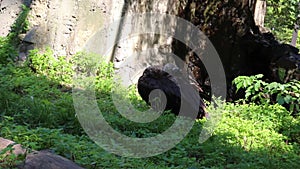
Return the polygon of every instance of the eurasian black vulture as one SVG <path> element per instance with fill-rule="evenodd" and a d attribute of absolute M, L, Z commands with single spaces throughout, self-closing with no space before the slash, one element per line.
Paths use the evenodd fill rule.
<path fill-rule="evenodd" d="M 192 84 L 188 78 L 183 78 L 185 77 L 177 67 L 171 66 L 168 64 L 163 67 L 155 66 L 151 66 L 145 69 L 142 76 L 138 80 L 137 88 L 139 93 L 143 100 L 150 104 L 153 109 L 156 109 L 156 107 L 152 105 L 151 100 L 149 100 L 149 96 L 151 92 L 156 89 L 160 89 L 165 95 L 166 102 L 164 110 L 171 110 L 172 113 L 178 115 L 180 111 L 182 101 L 184 101 L 185 108 L 182 109 L 189 112 L 184 112 L 184 116 L 195 118 L 203 118 L 206 114 L 205 105 L 200 97 L 199 93 L 201 89 L 198 85 Z M 196 115 L 190 113 L 192 112 L 198 113 Z"/>

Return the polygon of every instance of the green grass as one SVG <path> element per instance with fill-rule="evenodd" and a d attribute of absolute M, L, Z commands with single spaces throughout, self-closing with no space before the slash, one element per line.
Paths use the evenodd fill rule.
<path fill-rule="evenodd" d="M 23 64 L 14 65 L 13 60 L 18 55 L 16 51 L 19 43 L 18 35 L 25 32 L 28 26 L 26 19 L 29 9 L 25 8 L 12 28 L 12 31 L 8 37 L 0 37 L 0 136 L 14 141 L 23 145 L 28 150 L 39 150 L 48 149 L 73 161 L 86 168 L 91 169 L 106 168 L 104 169 L 127 168 L 165 169 L 170 168 L 191 169 L 224 168 L 300 168 L 300 119 L 275 102 L 271 102 L 261 97 L 260 104 L 255 104 L 249 100 L 248 104 L 226 103 L 215 112 L 223 112 L 221 120 L 209 139 L 201 145 L 199 141 L 199 136 L 206 120 L 197 120 L 190 132 L 180 143 L 170 150 L 159 155 L 147 158 L 127 158 L 112 154 L 106 151 L 91 140 L 83 130 L 76 116 L 73 104 L 72 87 L 74 69 L 81 75 L 96 74 L 94 86 L 98 105 L 108 123 L 117 131 L 129 137 L 149 137 L 154 136 L 164 131 L 172 125 L 176 117 L 168 112 L 163 115 L 153 122 L 145 124 L 135 123 L 123 117 L 118 113 L 111 96 L 111 91 L 115 86 L 113 79 L 113 65 L 102 62 L 104 61 L 95 62 L 94 58 L 102 59 L 83 52 L 77 54 L 69 60 L 62 56 L 57 58 L 53 57 L 52 51 L 48 49 L 43 54 L 36 50 L 31 51 L 28 60 Z M 14 168 L 17 162 L 23 161 L 25 157 L 4 156 L 5 151 L 12 151 L 11 146 L 0 153 L 0 168 Z M 135 86 L 131 86 L 125 99 L 129 99 L 135 108 L 142 111 L 149 108 L 137 94 Z M 262 91 L 249 89 L 251 97 Z M 271 88 L 269 95 L 277 88 Z M 283 92 L 291 89 L 288 85 Z M 277 36 L 283 35 L 286 31 Z"/>
<path fill-rule="evenodd" d="M 152 157 L 139 159 L 122 157 L 107 152 L 102 148 L 94 143 L 83 131 L 77 119 L 73 105 L 71 89 L 72 77 L 74 65 L 80 66 L 78 70 L 83 72 L 91 68 L 91 63 L 80 60 L 85 54 L 80 52 L 73 60 L 57 59 L 52 56 L 51 51 L 44 53 L 33 51 L 30 56 L 31 60 L 22 66 L 17 66 L 12 63 L 2 64 L 0 68 L 0 136 L 22 144 L 29 150 L 33 149 L 37 150 L 48 149 L 67 158 L 72 160 L 86 168 L 170 168 L 256 168 L 298 168 L 300 164 L 299 150 L 300 136 L 300 125 L 299 118 L 291 116 L 290 112 L 278 104 L 272 105 L 267 103 L 259 105 L 253 103 L 243 104 L 226 103 L 220 111 L 223 111 L 222 119 L 210 138 L 202 144 L 198 142 L 200 133 L 205 120 L 198 120 L 190 132 L 180 143 L 170 150 L 162 154 Z M 156 120 L 147 124 L 135 123 L 121 116 L 117 111 L 111 98 L 111 90 L 114 86 L 113 79 L 113 65 L 100 62 L 94 70 L 97 75 L 95 83 L 97 102 L 105 118 L 112 127 L 123 134 L 132 137 L 150 137 L 162 132 L 172 125 L 176 117 L 167 112 Z M 137 109 L 144 110 L 148 108 L 138 95 L 134 86 L 129 91 L 127 97 Z M 14 165 L 14 160 L 2 159 L 0 154 L 0 167 L 7 168 Z"/>

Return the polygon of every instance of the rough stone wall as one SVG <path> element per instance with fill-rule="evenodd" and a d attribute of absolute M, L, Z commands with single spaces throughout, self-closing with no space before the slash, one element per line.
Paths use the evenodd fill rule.
<path fill-rule="evenodd" d="M 28 18 L 31 25 L 31 29 L 25 37 L 25 42 L 31 43 L 35 44 L 35 47 L 42 49 L 49 47 L 54 50 L 55 55 L 60 56 L 64 55 L 65 56 L 71 55 L 81 50 L 88 39 L 93 34 L 101 27 L 108 15 L 109 8 L 108 2 L 98 0 L 33 0 L 31 7 L 32 9 L 29 15 L 30 17 Z"/>
<path fill-rule="evenodd" d="M 3 37 L 7 36 L 9 33 L 11 27 L 15 21 L 18 16 L 18 15 L 21 10 L 21 6 L 24 2 L 25 5 L 29 5 L 31 1 L 32 0 L 0 0 L 0 26 L 1 24 L 0 31 L 0 36 Z"/>
<path fill-rule="evenodd" d="M 128 15 L 138 13 L 153 12 L 175 14 L 177 1 L 173 0 L 163 0 L 143 1 L 131 0 L 124 2 L 124 0 L 33 0 L 31 7 L 31 11 L 29 15 L 29 21 L 31 25 L 31 29 L 24 38 L 24 42 L 30 44 L 34 44 L 35 47 L 42 49 L 48 46 L 53 49 L 56 55 L 71 55 L 83 49 L 86 42 L 106 24 L 114 22 L 126 13 Z M 118 47 L 112 53 L 115 55 L 107 59 L 110 60 L 120 61 L 127 57 L 135 52 L 138 52 L 150 47 L 157 46 L 155 47 L 164 46 L 167 42 L 167 37 L 149 36 L 141 36 L 131 38 L 116 45 Z M 132 21 L 133 26 L 143 21 Z M 122 34 L 122 29 L 124 26 L 120 24 L 120 34 Z M 107 37 L 110 38 L 117 38 L 115 33 L 114 37 Z M 109 39 L 103 39 L 104 42 Z M 157 45 L 158 42 L 162 45 Z"/>
<path fill-rule="evenodd" d="M 131 20 L 130 16 L 136 14 L 152 12 L 152 13 L 171 14 L 176 14 L 178 1 L 174 0 L 151 0 L 153 1 L 145 0 L 141 1 L 133 0 L 126 1 L 125 5 L 124 1 L 114 0 L 111 18 L 110 17 L 110 22 L 115 22 L 121 15 L 125 18 L 123 23 L 116 24 L 119 30 L 114 35 L 113 31 L 107 30 L 109 39 L 99 40 L 97 37 L 89 41 L 87 48 L 95 52 L 100 43 L 108 44 L 112 39 L 116 42 L 118 42 L 112 50 L 107 53 L 107 60 L 113 61 L 115 63 L 115 67 L 120 73 L 124 81 L 131 83 L 136 83 L 138 78 L 146 67 L 152 65 L 161 65 L 171 61 L 167 59 L 171 53 L 171 46 L 172 38 L 155 34 L 137 34 L 136 30 L 142 30 L 149 26 L 143 17 Z M 161 17 L 152 22 L 157 26 L 160 32 L 163 32 L 166 27 L 175 27 L 176 23 L 171 21 L 167 24 L 159 22 L 164 19 L 162 14 Z M 138 29 L 132 29 L 132 27 L 136 28 Z"/>
<path fill-rule="evenodd" d="M 86 49 L 86 43 L 105 25 L 117 21 L 120 17 L 133 14 L 150 12 L 157 13 L 177 14 L 178 0 L 130 0 L 126 1 L 122 0 L 28 0 L 31 10 L 28 17 L 30 28 L 24 37 L 20 48 L 20 54 L 19 58 L 26 58 L 27 51 L 34 48 L 43 49 L 50 47 L 54 52 L 55 56 L 71 56 L 77 52 Z M 107 60 L 114 61 L 117 68 L 124 67 L 131 67 L 123 64 L 127 59 L 134 55 L 139 56 L 138 60 L 129 61 L 134 65 L 141 65 L 129 70 L 134 72 L 141 67 L 148 66 L 152 64 L 162 64 L 168 61 L 162 59 L 162 55 L 166 55 L 166 51 L 170 52 L 171 38 L 152 34 L 154 35 L 143 35 L 133 36 L 117 43 L 107 55 Z M 134 35 L 136 32 L 124 28 L 123 24 L 119 22 L 119 32 L 114 34 L 108 31 L 108 33 L 113 36 L 101 37 L 99 43 L 105 43 L 113 39 L 117 41 L 121 37 L 125 30 L 129 31 L 129 35 Z M 142 20 L 129 21 L 132 27 L 138 26 L 142 29 L 148 25 Z M 165 25 L 160 23 L 159 28 L 162 33 L 166 26 L 175 26 L 176 22 Z M 16 10 L 21 5 L 24 0 L 15 1 Z M 8 13 L 14 17 L 10 22 L 14 21 L 16 16 L 19 11 Z M 6 3 L 12 3 L 14 1 L 5 0 L 1 0 Z M 97 48 L 98 43 L 93 43 L 94 47 Z M 145 50 L 153 48 L 150 52 Z M 2 19 L 6 21 L 6 16 Z M 4 36 L 8 33 L 7 29 Z M 161 18 L 157 18 L 159 21 Z M 7 28 L 10 26 L 4 26 Z"/>

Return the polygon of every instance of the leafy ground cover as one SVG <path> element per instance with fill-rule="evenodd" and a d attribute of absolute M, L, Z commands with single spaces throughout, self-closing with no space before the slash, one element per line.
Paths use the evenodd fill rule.
<path fill-rule="evenodd" d="M 190 133 L 175 147 L 167 152 L 154 157 L 137 159 L 121 157 L 107 152 L 90 140 L 81 127 L 76 117 L 73 105 L 72 94 L 72 73 L 74 65 L 78 64 L 81 71 L 86 70 L 88 63 L 82 60 L 84 53 L 80 53 L 71 60 L 67 61 L 64 57 L 58 58 L 54 57 L 49 49 L 45 54 L 33 50 L 28 61 L 22 65 L 16 65 L 10 62 L 0 66 L 0 136 L 12 140 L 23 145 L 29 150 L 33 149 L 37 150 L 48 149 L 67 158 L 72 160 L 86 168 L 297 168 L 300 164 L 300 125 L 299 118 L 277 103 L 273 102 L 260 102 L 256 104 L 250 101 L 246 103 L 222 103 L 222 118 L 212 135 L 204 144 L 199 144 L 199 135 L 205 120 L 197 120 Z M 111 90 L 114 85 L 113 80 L 113 65 L 102 62 L 99 66 L 95 85 L 99 106 L 106 119 L 114 129 L 130 137 L 150 137 L 167 129 L 174 121 L 176 117 L 168 112 L 150 124 L 137 124 L 122 117 L 117 111 L 111 98 Z M 148 109 L 147 105 L 143 102 L 136 92 L 135 87 L 132 87 L 128 96 L 135 107 L 141 110 Z M 0 159 L 2 168 L 8 168 L 14 165 L 15 160 L 4 158 Z M 250 95 L 255 96 L 255 89 Z M 263 88 L 258 88 L 257 93 Z"/>
<path fill-rule="evenodd" d="M 290 44 L 295 26 L 296 22 L 299 25 L 300 20 L 299 19 L 300 14 L 299 12 L 300 10 L 299 1 L 295 0 L 291 0 L 287 1 L 283 0 L 268 0 L 267 3 L 267 9 L 266 13 L 265 26 L 269 28 L 276 38 L 282 42 L 288 44 Z M 298 37 L 297 41 L 296 46 L 299 50 L 300 47 L 300 43 L 299 32 L 298 33 Z"/>
<path fill-rule="evenodd" d="M 29 151 L 33 149 L 37 150 L 48 149 L 54 152 L 74 161 L 84 167 L 91 169 L 106 168 L 110 169 L 121 168 L 178 168 L 182 169 L 211 168 L 300 168 L 300 129 L 299 108 L 299 82 L 294 82 L 284 85 L 276 83 L 267 83 L 260 80 L 261 75 L 250 77 L 239 77 L 234 81 L 239 89 L 245 88 L 246 94 L 245 99 L 236 103 L 218 103 L 222 105 L 218 110 L 210 109 L 211 113 L 215 112 L 222 112 L 222 118 L 210 138 L 202 144 L 199 143 L 199 135 L 206 120 L 197 120 L 190 132 L 177 146 L 162 154 L 152 157 L 139 159 L 122 157 L 107 152 L 95 143 L 86 135 L 77 119 L 73 104 L 72 91 L 72 78 L 74 69 L 80 72 L 89 72 L 91 67 L 97 66 L 95 85 L 97 102 L 105 118 L 114 129 L 129 137 L 150 137 L 162 132 L 172 125 L 176 117 L 167 112 L 156 120 L 148 124 L 137 124 L 122 117 L 115 108 L 110 92 L 114 86 L 113 77 L 113 65 L 102 62 L 94 66 L 93 55 L 88 55 L 80 52 L 71 59 L 64 57 L 53 57 L 52 50 L 46 50 L 43 54 L 36 50 L 31 51 L 29 58 L 24 64 L 16 64 L 12 61 L 17 55 L 16 49 L 18 42 L 17 36 L 27 29 L 26 17 L 29 10 L 25 8 L 13 27 L 12 32 L 8 37 L 0 38 L 0 136 L 12 140 L 25 146 Z M 22 161 L 25 157 L 4 156 L 5 151 L 11 151 L 11 147 L 0 153 L 0 168 L 13 168 L 18 161 Z M 145 110 L 149 108 L 137 94 L 135 85 L 129 91 L 127 97 L 138 110 Z"/>

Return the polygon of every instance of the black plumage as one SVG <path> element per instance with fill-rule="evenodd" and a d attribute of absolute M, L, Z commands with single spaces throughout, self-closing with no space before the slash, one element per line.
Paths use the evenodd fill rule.
<path fill-rule="evenodd" d="M 149 105 L 152 101 L 148 99 L 151 92 L 155 89 L 159 89 L 164 92 L 167 100 L 165 110 L 171 110 L 171 112 L 178 115 L 181 109 L 184 114 L 182 115 L 194 118 L 203 118 L 206 114 L 205 109 L 205 105 L 200 97 L 199 92 L 200 87 L 190 83 L 187 78 L 185 78 L 178 70 L 180 69 L 172 69 L 173 72 L 169 73 L 164 69 L 165 67 L 152 66 L 145 69 L 142 76 L 139 78 L 137 86 L 138 87 L 138 91 L 143 100 L 145 100 Z M 151 106 L 154 109 L 158 108 L 152 105 L 151 105 Z"/>

